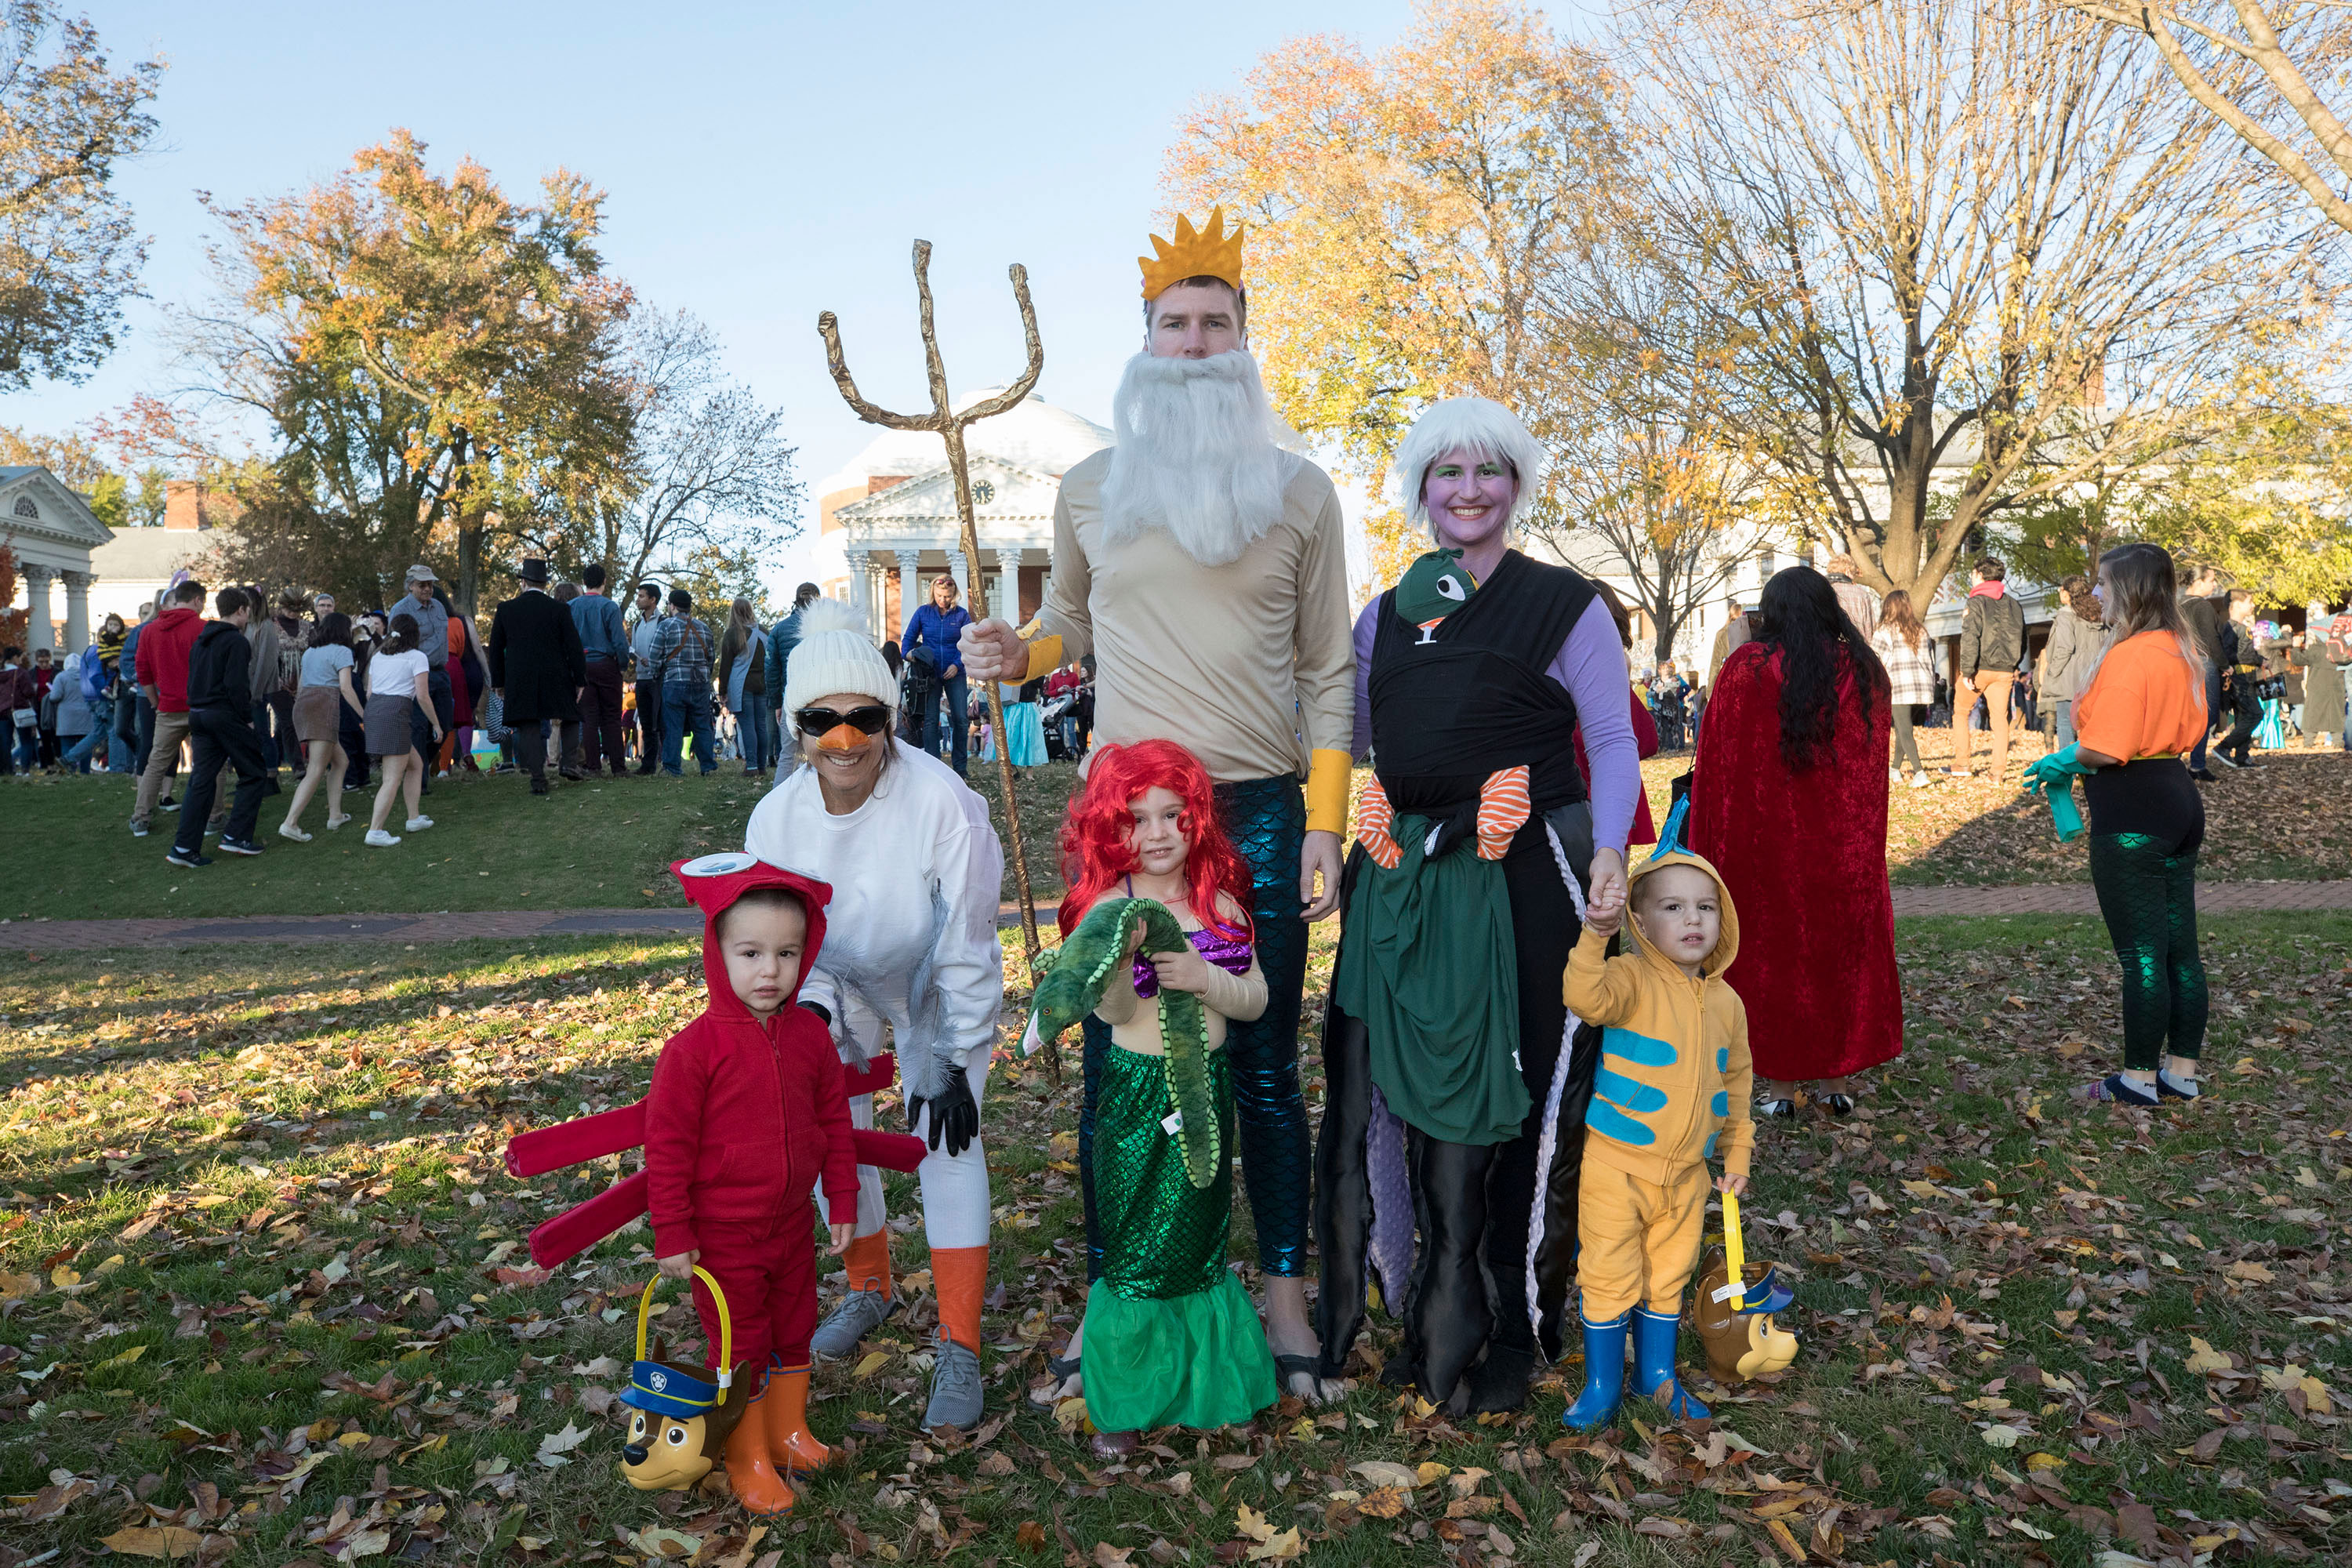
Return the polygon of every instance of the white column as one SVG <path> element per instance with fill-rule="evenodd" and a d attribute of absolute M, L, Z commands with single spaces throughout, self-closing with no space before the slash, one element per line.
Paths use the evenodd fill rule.
<path fill-rule="evenodd" d="M 862 548 L 851 547 L 845 552 L 847 581 L 845 589 L 849 605 L 870 624 L 872 619 L 868 593 L 871 572 L 870 553 Z"/>
<path fill-rule="evenodd" d="M 892 629 L 892 636 L 903 635 L 904 627 L 926 598 L 921 584 L 919 549 L 901 548 L 895 551 L 901 591 L 900 626 Z"/>
<path fill-rule="evenodd" d="M 86 571 L 66 570 L 61 574 L 66 586 L 66 650 L 68 654 L 80 653 L 89 643 L 89 591 L 96 574 Z"/>
<path fill-rule="evenodd" d="M 26 582 L 28 605 L 27 658 L 35 650 L 56 647 L 50 609 L 49 591 L 55 570 L 44 564 L 26 563 L 21 568 Z"/>
<path fill-rule="evenodd" d="M 966 557 L 960 547 L 951 546 L 945 551 L 949 573 L 954 581 L 964 605 L 977 617 L 984 618 L 984 609 L 972 591 L 973 584 L 968 574 Z"/>

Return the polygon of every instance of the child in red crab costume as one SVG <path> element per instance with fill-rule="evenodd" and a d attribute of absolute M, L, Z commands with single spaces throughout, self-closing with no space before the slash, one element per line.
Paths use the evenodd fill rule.
<path fill-rule="evenodd" d="M 753 1514 L 782 1513 L 794 1504 L 788 1472 L 819 1467 L 831 1456 L 806 1426 L 810 1337 L 816 1321 L 816 1289 L 807 1215 L 819 1176 L 832 1197 L 832 1253 L 842 1253 L 855 1226 L 857 1183 L 842 1067 L 824 1024 L 794 1003 L 801 978 L 823 942 L 828 887 L 739 854 L 707 858 L 675 867 L 690 900 L 706 912 L 703 954 L 709 1005 L 663 1047 L 645 1104 L 645 1151 L 655 1250 L 663 1275 L 689 1279 L 697 1263 L 718 1279 L 731 1313 L 735 1357 L 767 1382 L 726 1442 L 726 1467 L 736 1498 Z M 717 1310 L 705 1285 L 696 1281 L 694 1298 L 715 1365 L 721 1339 Z"/>
<path fill-rule="evenodd" d="M 911 1172 L 927 1151 L 919 1139 L 852 1128 L 846 1097 L 887 1085 L 896 1064 L 882 1055 L 854 1082 L 845 1071 L 824 1023 L 794 1001 L 824 940 L 831 887 L 736 851 L 673 864 L 685 893 L 707 916 L 702 951 L 709 1005 L 664 1046 L 645 1100 L 516 1137 L 505 1152 L 509 1172 L 522 1178 L 644 1146 L 646 1168 L 532 1229 L 529 1243 L 534 1262 L 553 1268 L 649 1212 L 661 1272 L 684 1279 L 698 1264 L 718 1279 L 729 1302 L 737 1364 L 765 1384 L 728 1440 L 726 1466 L 736 1497 L 753 1513 L 782 1513 L 794 1504 L 788 1472 L 819 1468 L 832 1454 L 807 1428 L 805 1411 L 816 1293 L 806 1214 L 818 1176 L 830 1195 L 831 1252 L 841 1255 L 854 1228 L 857 1163 Z M 715 1304 L 698 1280 L 694 1296 L 714 1366 L 722 1339 Z"/>

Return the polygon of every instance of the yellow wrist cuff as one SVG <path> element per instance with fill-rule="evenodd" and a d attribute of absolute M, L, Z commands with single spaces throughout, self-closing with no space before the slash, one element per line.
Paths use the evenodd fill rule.
<path fill-rule="evenodd" d="M 1308 776 L 1305 787 L 1306 831 L 1328 831 L 1344 836 L 1348 820 L 1350 777 L 1353 761 L 1349 752 L 1318 748 L 1312 752 Z"/>
<path fill-rule="evenodd" d="M 1028 661 L 1024 679 L 1038 677 L 1058 668 L 1065 661 L 1062 651 L 1063 640 L 1059 636 L 1044 634 L 1041 621 L 1034 619 L 1015 633 L 1027 647 Z"/>

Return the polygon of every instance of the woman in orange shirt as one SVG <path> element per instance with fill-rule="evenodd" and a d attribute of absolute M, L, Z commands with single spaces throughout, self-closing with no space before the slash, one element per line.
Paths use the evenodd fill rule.
<path fill-rule="evenodd" d="M 2104 606 L 2106 637 L 2073 705 L 2077 743 L 2036 763 L 2030 772 L 2049 787 L 2068 788 L 2067 774 L 2082 773 L 2091 815 L 2090 867 L 2096 895 L 2123 972 L 2124 1069 L 2093 1087 L 2093 1097 L 2142 1107 L 2198 1097 L 2197 1074 L 2208 1015 L 2208 990 L 2197 935 L 2193 878 L 2206 821 L 2198 789 L 2179 759 L 2206 732 L 2207 712 L 2201 670 L 2178 604 L 2175 566 L 2167 551 L 2136 542 L 2109 551 L 2100 559 L 2095 594 Z"/>

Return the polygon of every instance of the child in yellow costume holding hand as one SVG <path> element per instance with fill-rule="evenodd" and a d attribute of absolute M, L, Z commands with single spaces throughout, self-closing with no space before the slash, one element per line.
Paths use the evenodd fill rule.
<path fill-rule="evenodd" d="M 1611 1423 L 1622 1404 L 1627 1331 L 1634 1341 L 1637 1392 L 1655 1397 L 1676 1417 L 1704 1418 L 1709 1411 L 1684 1389 L 1675 1374 L 1675 1346 L 1684 1289 L 1699 1258 L 1708 1184 L 1706 1162 L 1720 1150 L 1725 1173 L 1715 1188 L 1744 1195 L 1753 1142 L 1751 1070 L 1744 1005 L 1721 977 L 1737 954 L 1738 923 L 1731 900 L 1714 867 L 1682 846 L 1686 802 L 1676 805 L 1655 851 L 1632 874 L 1624 899 L 1593 901 L 1566 971 L 1565 998 L 1575 1016 L 1603 1029 L 1602 1058 L 1589 1110 L 1579 1200 L 1579 1265 L 1587 1383 L 1563 1418 L 1569 1427 L 1591 1431 Z M 1630 905 L 1632 952 L 1610 959 L 1606 949 Z"/>

